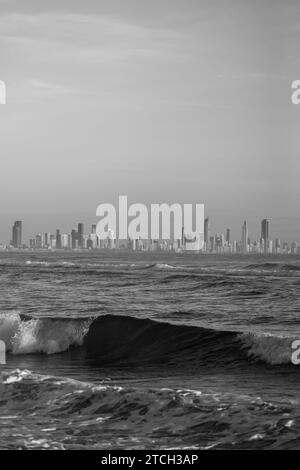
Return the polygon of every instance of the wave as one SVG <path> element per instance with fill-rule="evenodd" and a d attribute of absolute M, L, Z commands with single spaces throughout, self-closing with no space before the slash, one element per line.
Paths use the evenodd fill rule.
<path fill-rule="evenodd" d="M 278 263 L 266 262 L 268 263 L 258 263 L 252 264 L 245 266 L 244 270 L 252 270 L 266 272 L 268 271 L 273 272 L 298 272 L 300 271 L 300 267 L 299 265 Z"/>
<path fill-rule="evenodd" d="M 77 351 L 81 359 L 97 365 L 137 365 L 170 363 L 177 367 L 197 367 L 221 365 L 225 364 L 233 366 L 239 365 L 241 361 L 258 362 L 270 365 L 291 364 L 292 351 L 292 342 L 298 338 L 252 332 L 225 331 L 193 326 L 165 323 L 125 316 L 106 315 L 89 318 L 34 318 L 16 313 L 9 313 L 0 315 L 0 339 L 6 343 L 8 352 L 15 355 L 32 354 L 44 354 L 49 355 L 71 351 Z"/>
<path fill-rule="evenodd" d="M 176 267 L 175 266 L 164 263 L 156 263 L 154 267 L 158 269 L 163 269 L 161 270 L 168 269 L 176 269 Z"/>
<path fill-rule="evenodd" d="M 261 398 L 233 392 L 217 392 L 213 390 L 198 390 L 166 388 L 144 388 L 114 385 L 105 381 L 99 384 L 75 380 L 57 376 L 37 374 L 30 371 L 17 369 L 12 371 L 0 373 L 1 400 L 0 405 L 1 416 L 0 439 L 2 448 L 34 449 L 38 448 L 65 449 L 74 449 L 89 448 L 93 449 L 148 448 L 193 448 L 204 449 L 213 447 L 218 448 L 252 448 L 258 438 L 264 447 L 271 446 L 276 442 L 288 443 L 294 436 L 287 431 L 292 427 L 296 428 L 299 414 L 295 404 L 265 401 Z"/>
<path fill-rule="evenodd" d="M 88 262 L 81 262 L 57 261 L 45 261 L 27 260 L 23 263 L 29 267 L 40 267 L 63 268 L 70 268 L 74 267 L 79 268 L 96 268 L 94 269 L 108 268 L 141 269 L 154 269 L 165 270 L 176 269 L 176 266 L 171 265 L 166 263 L 133 263 L 129 261 L 122 263 L 114 263 L 96 262 L 92 263 Z M 16 264 L 15 262 L 9 264 Z"/>

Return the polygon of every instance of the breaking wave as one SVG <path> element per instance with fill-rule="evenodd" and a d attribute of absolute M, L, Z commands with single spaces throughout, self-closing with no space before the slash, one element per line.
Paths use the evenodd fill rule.
<path fill-rule="evenodd" d="M 79 351 L 83 359 L 98 365 L 141 365 L 147 363 L 169 363 L 179 367 L 199 367 L 220 364 L 238 365 L 242 361 L 258 362 L 270 365 L 291 364 L 292 351 L 292 344 L 297 338 L 247 332 L 222 331 L 208 328 L 165 323 L 125 316 L 107 315 L 91 318 L 74 319 L 70 318 L 35 318 L 15 313 L 9 313 L 0 315 L 0 339 L 6 343 L 8 352 L 15 355 L 30 354 L 43 354 L 50 355 L 74 350 Z"/>

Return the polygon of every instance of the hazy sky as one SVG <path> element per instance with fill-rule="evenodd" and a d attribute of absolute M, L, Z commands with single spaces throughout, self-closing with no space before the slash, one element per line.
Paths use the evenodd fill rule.
<path fill-rule="evenodd" d="M 300 239 L 299 204 L 300 200 L 298 139 L 300 127 L 300 107 L 291 104 L 291 81 L 300 78 L 300 1 L 252 0 L 80 0 L 0 0 L 0 79 L 7 83 L 7 105 L 0 108 L 0 239 L 8 241 L 10 235 L 9 226 L 14 219 L 24 219 L 25 236 L 59 227 L 68 231 L 79 217 L 94 223 L 96 206 L 103 202 L 115 202 L 119 194 L 128 195 L 130 202 L 152 203 L 161 202 L 204 202 L 214 231 L 220 232 L 231 226 L 237 239 L 244 219 L 249 220 L 250 235 L 258 236 L 260 218 L 269 217 L 272 221 L 271 236 Z"/>

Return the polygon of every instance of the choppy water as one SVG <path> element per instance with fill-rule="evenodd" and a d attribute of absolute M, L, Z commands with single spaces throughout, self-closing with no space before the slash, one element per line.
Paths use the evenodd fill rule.
<path fill-rule="evenodd" d="M 296 257 L 228 257 L 112 252 L 93 253 L 0 253 L 0 339 L 5 340 L 9 350 L 6 366 L 0 366 L 0 448 L 93 448 L 98 449 L 137 448 L 300 448 L 300 367 L 291 364 L 292 341 L 300 338 L 299 318 L 300 310 L 300 259 Z"/>

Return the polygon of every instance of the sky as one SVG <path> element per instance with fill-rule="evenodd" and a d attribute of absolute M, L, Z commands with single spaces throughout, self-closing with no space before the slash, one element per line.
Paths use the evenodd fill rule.
<path fill-rule="evenodd" d="M 220 233 L 230 226 L 236 239 L 240 239 L 242 223 L 246 218 L 252 238 L 259 236 L 260 219 L 271 218 L 271 236 L 300 241 L 299 203 L 300 199 L 298 140 L 300 120 L 300 107 L 291 104 L 291 82 L 300 78 L 300 5 L 298 1 L 256 0 L 90 0 L 80 1 L 0 0 L 0 77 L 7 85 L 7 105 L 0 105 L 0 240 L 7 242 L 11 238 L 10 227 L 14 220 L 23 220 L 25 238 L 46 231 L 70 231 L 80 219 L 88 224 L 96 222 L 96 207 L 102 203 L 117 203 L 118 195 L 127 195 L 130 203 L 203 203 L 213 232 Z"/>

